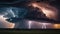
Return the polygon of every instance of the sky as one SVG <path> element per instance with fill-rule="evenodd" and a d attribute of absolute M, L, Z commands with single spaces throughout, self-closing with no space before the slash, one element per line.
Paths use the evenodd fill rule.
<path fill-rule="evenodd" d="M 32 0 L 10 0 L 8 1 L 8 0 L 2 0 L 0 1 L 0 28 L 14 28 L 15 26 L 19 25 L 19 23 L 21 23 L 20 26 L 17 27 L 22 27 L 22 28 L 25 27 L 25 25 L 27 26 L 26 24 L 28 23 L 25 24 L 25 23 L 22 23 L 18 19 L 26 17 L 28 15 L 30 16 L 29 14 L 30 12 L 27 11 L 33 11 L 35 7 L 34 6 L 33 7 L 29 7 L 28 4 L 32 2 Z M 58 0 L 33 0 L 33 1 L 37 1 L 37 2 L 40 1 L 40 2 L 44 2 L 51 5 L 51 6 L 55 7 L 58 10 L 58 17 L 60 17 L 60 13 L 59 12 L 60 10 L 59 9 L 60 9 L 59 5 L 60 6 L 60 4 L 59 4 L 60 2 Z M 42 11 L 49 11 L 49 10 L 46 10 L 45 6 L 47 6 L 47 5 L 41 4 L 41 5 L 39 4 L 38 6 L 40 6 L 38 7 L 39 9 L 41 9 Z M 16 25 L 15 25 L 15 23 L 13 23 L 5 20 L 5 18 L 10 19 L 11 18 L 11 21 L 13 21 L 14 22 L 14 19 L 16 23 Z M 43 7 L 41 5 L 44 5 Z M 39 8 L 39 7 L 41 7 L 41 8 Z M 51 10 L 52 12 L 53 10 Z M 17 20 L 16 18 L 18 18 Z M 28 2 L 31 1 L 31 2 Z M 26 15 L 26 14 L 28 14 Z M 3 15 L 5 15 L 3 16 Z M 59 20 L 59 18 L 58 19 Z M 50 6 L 49 6 L 50 7 Z M 54 8 L 53 8 L 54 9 Z M 37 13 L 37 12 L 36 12 Z M 33 15 L 34 16 L 34 15 Z M 51 16 L 51 15 L 50 15 Z M 14 18 L 15 18 L 15 19 Z M 16 19 L 16 20 L 15 19 Z"/>
<path fill-rule="evenodd" d="M 13 17 L 14 19 L 14 17 L 19 18 L 24 18 L 24 15 L 26 15 L 28 10 L 25 9 L 27 8 L 23 8 L 11 7 L 2 7 L 4 8 L 0 8 L 0 26 L 1 24 L 0 28 L 14 28 L 15 27 L 15 23 L 17 22 L 13 23 L 8 21 L 5 19 L 9 19 Z M 19 20 L 14 20 L 17 21 Z M 23 25 L 23 24 L 22 23 L 22 25 Z M 22 26 L 21 25 L 21 27 L 22 27 Z"/>

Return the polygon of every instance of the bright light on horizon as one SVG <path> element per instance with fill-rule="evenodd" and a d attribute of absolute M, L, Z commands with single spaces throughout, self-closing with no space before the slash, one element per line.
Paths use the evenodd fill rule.
<path fill-rule="evenodd" d="M 5 20 L 8 18 L 2 17 L 5 15 L 0 15 L 0 21 L 1 25 L 3 25 L 2 29 L 3 28 L 14 28 L 15 24 L 13 23 L 11 23 Z M 1 28 L 1 27 L 0 26 L 0 28 Z"/>

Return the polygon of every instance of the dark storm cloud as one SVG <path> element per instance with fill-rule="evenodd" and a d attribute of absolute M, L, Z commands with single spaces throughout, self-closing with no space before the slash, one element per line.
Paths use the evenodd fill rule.
<path fill-rule="evenodd" d="M 0 4 L 13 4 L 18 3 L 24 1 L 30 1 L 28 0 L 0 0 Z"/>
<path fill-rule="evenodd" d="M 19 18 L 24 18 L 24 15 L 26 15 L 28 10 L 26 8 L 22 8 L 12 7 L 4 7 L 0 8 L 0 15 L 5 15 L 4 16 L 5 19 L 5 17 L 10 19 L 12 16 L 14 19 L 14 14 L 16 18 L 18 17 Z M 2 27 L 6 28 L 4 26 L 5 21 L 4 23 L 2 19 L 2 22 L 0 18 L 0 28 L 4 28 Z M 15 20 L 17 21 L 19 20 Z M 20 24 L 22 25 L 24 24 Z M 2 16 L 0 16 L 0 17 L 1 17 Z M 9 22 L 9 21 L 8 20 L 8 22 Z M 21 26 L 21 27 L 22 27 L 23 26 Z"/>
<path fill-rule="evenodd" d="M 21 17 L 22 14 L 26 15 L 25 14 L 24 12 L 28 10 L 25 10 L 25 8 L 21 8 L 11 7 L 6 7 L 2 8 L 4 7 L 0 8 L 0 15 L 5 15 L 7 12 L 7 14 L 10 18 L 12 16 L 10 15 L 15 16 L 13 15 L 18 16 L 18 12 Z"/>
<path fill-rule="evenodd" d="M 25 15 L 27 14 L 28 11 L 30 11 L 25 8 L 17 8 L 17 7 L 4 7 L 4 8 L 0 8 L 0 15 L 5 15 L 4 17 L 10 17 L 9 19 L 12 17 L 14 18 L 14 16 L 19 18 L 24 18 Z M 2 0 L 2 2 L 0 1 L 0 4 L 13 4 L 14 5 L 15 3 L 18 3 L 23 1 L 32 1 L 32 0 L 9 0 L 7 1 L 7 0 L 4 0 L 4 3 L 3 0 Z M 17 27 L 20 28 L 21 25 L 21 28 L 25 28 L 26 23 L 24 23 L 24 21 L 21 20 L 21 22 L 19 20 L 13 19 L 13 21 L 15 21 L 17 25 L 19 24 L 20 26 Z M 1 25 L 2 22 L 0 21 L 0 25 L 1 25 L 0 27 L 3 27 L 3 25 Z M 55 1 L 55 0 L 48 0 L 49 2 Z M 34 1 L 42 1 L 42 0 L 34 0 Z M 18 24 L 17 24 L 17 21 L 18 21 Z M 5 15 L 7 13 L 7 15 Z M 20 3 L 19 6 L 20 6 Z M 11 1 L 9 2 L 9 1 Z M 46 0 L 47 1 L 47 0 Z M 24 3 L 23 3 L 24 4 Z M 5 6 L 5 5 L 4 5 Z M 17 5 L 18 6 L 18 5 Z M 23 5 L 22 6 L 23 6 Z"/>
<path fill-rule="evenodd" d="M 9 8 L 5 8 L 7 7 L 3 8 L 0 8 L 0 15 L 10 15 L 9 12 L 10 12 Z"/>
<path fill-rule="evenodd" d="M 24 18 L 25 14 L 26 15 L 28 11 L 29 10 L 25 8 L 21 8 L 13 7 L 4 7 L 0 8 L 0 15 L 5 15 L 3 16 L 9 18 L 13 17 L 20 18 Z"/>
<path fill-rule="evenodd" d="M 0 0 L 0 4 L 13 4 L 25 1 L 25 2 L 28 1 L 42 1 L 46 2 L 47 1 L 52 2 L 56 0 Z"/>

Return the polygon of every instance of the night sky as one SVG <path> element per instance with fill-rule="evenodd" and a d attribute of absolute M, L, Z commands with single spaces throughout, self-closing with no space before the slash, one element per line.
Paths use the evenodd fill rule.
<path fill-rule="evenodd" d="M 39 21 L 40 22 L 40 21 L 44 21 L 45 24 L 45 21 L 50 21 L 48 23 L 50 23 L 50 22 L 56 22 L 57 23 L 57 22 L 60 22 L 60 18 L 59 17 L 60 17 L 60 4 L 59 3 L 60 3 L 60 1 L 59 0 L 0 0 L 0 16 L 3 16 L 4 18 L 0 17 L 0 23 L 1 25 L 0 25 L 0 28 L 23 28 L 24 29 L 24 28 L 28 28 L 28 25 L 27 24 L 26 21 L 28 21 L 28 20 Z M 39 13 L 39 11 L 42 11 L 40 9 L 37 8 L 35 8 L 31 6 L 28 6 L 29 3 L 31 3 L 31 2 L 44 2 L 48 4 L 48 3 L 52 6 L 56 7 L 57 10 L 58 10 L 58 16 L 57 16 L 58 17 L 56 21 L 54 19 L 50 19 L 46 17 L 45 14 L 42 13 L 42 12 Z M 36 28 L 37 27 L 37 28 L 40 27 L 40 26 L 37 26 L 38 23 L 35 23 L 32 25 L 33 28 Z M 5 23 L 5 21 L 9 22 L 9 23 Z M 5 19 L 5 21 L 4 21 L 4 18 L 7 18 L 7 19 Z M 3 24 L 7 24 L 6 26 L 4 25 Z M 8 24 L 12 24 L 10 26 Z M 1 18 L 3 19 L 2 21 Z M 15 26 L 14 26 L 15 23 Z M 42 16 L 41 15 L 42 14 Z M 39 16 L 37 17 L 37 16 Z M 3 22 L 4 21 L 4 23 Z M 35 12 L 34 12 L 35 11 Z M 40 16 L 39 15 L 40 15 Z M 2 23 L 2 24 L 1 23 Z M 35 24 L 36 24 L 36 25 Z M 35 26 L 34 26 L 35 25 Z M 42 25 L 41 26 L 42 26 Z"/>

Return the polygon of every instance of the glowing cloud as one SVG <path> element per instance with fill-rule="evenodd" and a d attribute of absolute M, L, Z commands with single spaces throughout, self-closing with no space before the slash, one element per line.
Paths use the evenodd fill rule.
<path fill-rule="evenodd" d="M 0 15 L 0 28 L 14 28 L 15 24 L 14 23 L 10 23 L 7 21 L 6 20 L 7 18 L 2 17 L 5 15 Z M 1 25 L 2 25 L 2 26 L 1 27 Z"/>
<path fill-rule="evenodd" d="M 33 6 L 35 9 L 36 7 L 40 9 L 40 11 L 41 11 L 45 14 L 47 18 L 51 19 L 55 19 L 56 21 L 57 17 L 57 11 L 58 11 L 55 7 L 48 5 L 50 4 L 43 3 L 39 3 L 35 2 L 34 4 L 34 2 L 29 5 Z"/>

